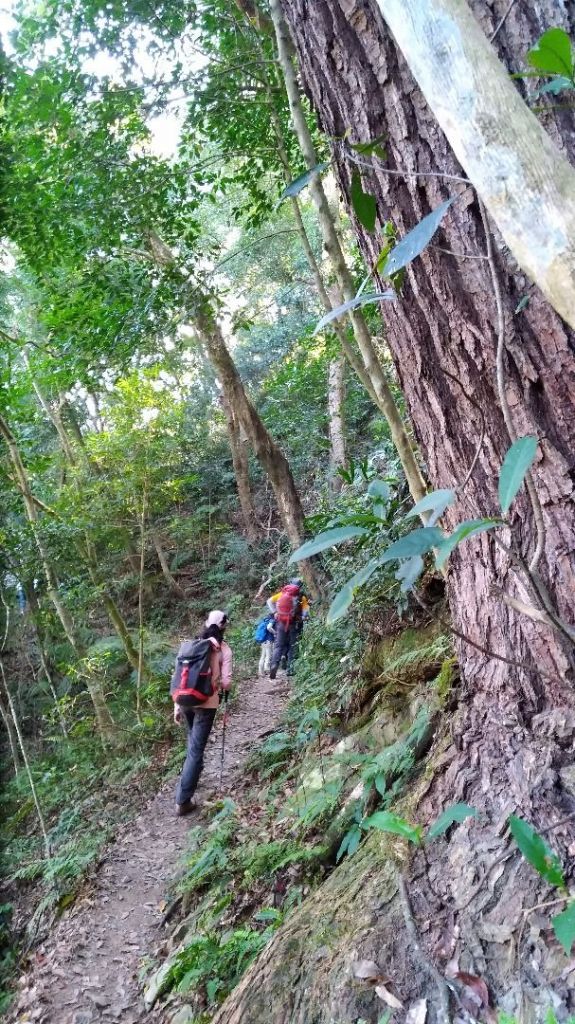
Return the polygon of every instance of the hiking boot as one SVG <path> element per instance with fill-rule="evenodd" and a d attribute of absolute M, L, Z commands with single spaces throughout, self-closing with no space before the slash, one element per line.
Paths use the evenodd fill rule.
<path fill-rule="evenodd" d="M 188 814 L 195 810 L 196 805 L 194 801 L 191 799 L 183 803 L 176 803 L 176 816 L 180 817 Z"/>
<path fill-rule="evenodd" d="M 271 680 L 275 680 L 277 673 L 277 667 L 272 667 L 270 670 L 269 677 Z"/>

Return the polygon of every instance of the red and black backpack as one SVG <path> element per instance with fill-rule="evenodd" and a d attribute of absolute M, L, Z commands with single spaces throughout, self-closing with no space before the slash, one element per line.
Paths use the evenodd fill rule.
<path fill-rule="evenodd" d="M 212 681 L 211 656 L 213 649 L 219 650 L 219 644 L 216 648 L 210 639 L 197 639 L 183 642 L 178 653 L 175 670 L 171 679 L 170 692 L 174 702 L 184 708 L 193 708 L 201 705 L 215 693 Z"/>
<path fill-rule="evenodd" d="M 295 622 L 300 610 L 300 588 L 294 584 L 289 584 L 284 586 L 276 603 L 276 619 L 287 627 L 291 626 Z"/>

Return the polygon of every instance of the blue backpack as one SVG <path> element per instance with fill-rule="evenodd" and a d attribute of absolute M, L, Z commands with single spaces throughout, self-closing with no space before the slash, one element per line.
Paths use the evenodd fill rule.
<path fill-rule="evenodd" d="M 271 638 L 268 633 L 267 627 L 272 617 L 268 616 L 257 624 L 254 634 L 254 640 L 260 644 L 265 642 Z"/>

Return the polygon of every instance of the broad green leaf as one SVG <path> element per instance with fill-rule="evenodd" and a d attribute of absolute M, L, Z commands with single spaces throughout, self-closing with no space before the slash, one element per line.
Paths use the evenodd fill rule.
<path fill-rule="evenodd" d="M 515 816 L 509 816 L 509 827 L 512 835 L 521 853 L 536 871 L 551 885 L 565 889 L 565 882 L 561 865 L 558 856 L 553 853 L 544 840 L 527 822 Z"/>
<path fill-rule="evenodd" d="M 386 159 L 386 153 L 385 149 L 382 145 L 386 138 L 386 134 L 381 134 L 373 140 L 362 143 L 349 143 L 350 148 L 354 151 L 362 155 L 369 155 L 376 153 L 382 159 Z"/>
<path fill-rule="evenodd" d="M 456 546 L 464 540 L 474 535 L 499 526 L 505 525 L 503 521 L 498 519 L 489 519 L 468 520 L 460 524 L 455 531 L 442 542 L 437 548 L 435 564 L 438 569 L 441 569 Z"/>
<path fill-rule="evenodd" d="M 456 500 L 456 495 L 454 491 L 449 489 L 440 489 L 431 492 L 418 502 L 405 516 L 406 519 L 413 518 L 419 515 L 423 512 L 433 510 L 436 519 L 440 518 L 446 508 Z"/>
<path fill-rule="evenodd" d="M 345 614 L 353 602 L 357 590 L 364 585 L 374 572 L 378 569 L 381 564 L 381 557 L 372 559 L 350 579 L 338 593 L 334 599 L 328 611 L 326 618 L 326 624 L 331 625 Z"/>
<path fill-rule="evenodd" d="M 287 185 L 280 196 L 278 201 L 278 205 L 287 198 L 296 196 L 309 184 L 313 177 L 320 174 L 330 166 L 330 162 L 324 162 L 316 165 L 312 168 L 303 173 Z"/>
<path fill-rule="evenodd" d="M 456 822 L 460 823 L 470 816 L 477 817 L 478 813 L 477 809 L 463 802 L 460 802 L 446 808 L 429 829 L 427 835 L 427 839 L 433 839 L 444 834 L 451 825 Z"/>
<path fill-rule="evenodd" d="M 351 190 L 351 200 L 354 211 L 360 223 L 367 231 L 371 232 L 374 230 L 377 211 L 377 204 L 374 196 L 363 191 L 361 178 L 358 172 L 354 171 L 352 175 Z"/>
<path fill-rule="evenodd" d="M 311 557 L 311 556 L 351 538 L 364 535 L 368 532 L 365 528 L 356 526 L 345 526 L 335 528 L 322 532 L 313 539 L 306 542 L 291 555 L 288 564 Z"/>
<path fill-rule="evenodd" d="M 411 558 L 401 561 L 395 577 L 401 584 L 400 589 L 402 593 L 406 593 L 410 591 L 421 574 L 424 567 L 424 563 L 421 556 L 417 555 Z"/>
<path fill-rule="evenodd" d="M 573 59 L 571 41 L 568 35 L 562 28 L 550 28 L 540 38 L 536 44 L 527 54 L 527 62 L 538 70 L 554 74 L 564 75 L 569 79 L 573 78 Z"/>
<path fill-rule="evenodd" d="M 367 493 L 370 497 L 377 497 L 385 502 L 389 500 L 390 494 L 390 486 L 384 481 L 376 479 L 371 481 L 368 488 Z"/>
<path fill-rule="evenodd" d="M 391 544 L 381 557 L 382 564 L 397 559 L 402 559 L 424 554 L 441 544 L 444 539 L 444 535 L 438 527 L 423 527 L 413 531 Z"/>
<path fill-rule="evenodd" d="M 502 512 L 506 513 L 524 481 L 526 475 L 535 458 L 538 442 L 536 437 L 529 435 L 519 439 L 511 445 L 505 456 L 499 478 L 499 499 Z"/>
<path fill-rule="evenodd" d="M 377 791 L 382 797 L 385 795 L 387 788 L 386 780 L 386 776 L 384 773 L 380 773 L 375 777 L 374 782 L 375 787 Z"/>
<path fill-rule="evenodd" d="M 388 290 L 384 292 L 372 293 L 361 295 L 357 295 L 352 299 L 326 313 L 319 321 L 314 331 L 314 336 L 328 324 L 334 320 L 339 318 L 357 307 L 376 302 L 385 301 L 393 301 L 396 297 L 396 293 L 392 290 Z"/>
<path fill-rule="evenodd" d="M 367 829 L 374 828 L 381 831 L 399 835 L 417 845 L 421 844 L 422 834 L 422 827 L 412 824 L 406 820 L 388 811 L 376 812 L 362 821 L 362 828 Z"/>
<path fill-rule="evenodd" d="M 562 946 L 569 957 L 572 946 L 575 940 L 575 901 L 568 904 L 566 908 L 559 914 L 553 917 L 551 921 L 556 938 Z"/>
<path fill-rule="evenodd" d="M 448 199 L 420 221 L 389 253 L 381 274 L 388 277 L 407 265 L 423 251 L 435 233 L 443 217 L 453 200 Z"/>
<path fill-rule="evenodd" d="M 361 832 L 358 826 L 354 825 L 345 835 L 336 854 L 336 863 L 339 863 L 344 854 L 351 856 L 355 853 L 361 840 Z"/>

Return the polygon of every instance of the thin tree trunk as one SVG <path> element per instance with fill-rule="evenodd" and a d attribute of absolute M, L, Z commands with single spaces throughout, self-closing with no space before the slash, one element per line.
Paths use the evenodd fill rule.
<path fill-rule="evenodd" d="M 0 716 L 8 737 L 9 746 L 12 758 L 15 775 L 18 775 L 20 768 L 19 751 L 17 735 L 13 723 L 8 704 L 4 702 L 4 698 L 3 694 L 4 688 L 3 685 L 0 689 Z"/>
<path fill-rule="evenodd" d="M 130 636 L 128 628 L 120 610 L 112 595 L 103 585 L 99 574 L 97 554 L 87 530 L 84 536 L 84 545 L 89 573 L 95 588 L 101 595 L 102 602 L 112 625 L 122 643 L 127 659 L 134 670 L 139 672 L 139 657 Z M 43 410 L 55 429 L 66 459 L 72 468 L 77 467 L 78 460 L 63 422 L 59 408 L 50 403 L 35 380 L 33 371 L 26 352 L 24 358 L 32 379 L 33 387 L 39 402 Z M 90 468 L 85 458 L 86 469 Z"/>
<path fill-rule="evenodd" d="M 45 642 L 40 625 L 40 610 L 37 598 L 32 583 L 29 587 L 25 586 L 24 589 L 30 611 L 30 615 L 37 641 L 41 667 L 49 686 L 50 692 L 53 698 L 55 710 L 58 718 L 63 735 L 67 738 L 68 734 L 67 724 L 63 713 L 61 709 L 56 689 L 45 646 Z"/>
<path fill-rule="evenodd" d="M 304 540 L 304 514 L 299 495 L 287 460 L 272 438 L 247 394 L 236 367 L 227 348 L 219 325 L 212 311 L 204 306 L 194 309 L 194 323 L 220 381 L 228 403 L 247 435 L 255 455 L 270 479 L 286 534 L 293 548 L 298 548 Z M 300 563 L 302 573 L 305 577 L 312 596 L 317 596 L 319 588 L 316 572 L 309 561 Z"/>
<path fill-rule="evenodd" d="M 162 544 L 161 538 L 156 530 L 150 529 L 149 533 L 161 567 L 163 575 L 171 589 L 182 599 L 186 599 L 185 592 L 175 579 L 170 569 L 167 557 Z"/>
<path fill-rule="evenodd" d="M 249 478 L 249 466 L 245 447 L 241 439 L 241 432 L 239 423 L 225 394 L 221 394 L 221 402 L 226 419 L 228 436 L 241 511 L 244 524 L 244 529 L 249 542 L 253 544 L 258 540 L 258 533 Z"/>
<path fill-rule="evenodd" d="M 350 315 L 357 343 L 380 408 L 388 422 L 392 439 L 396 448 L 405 473 L 407 482 L 414 501 L 418 501 L 426 494 L 426 484 L 418 464 L 407 432 L 379 359 L 365 319 L 359 310 L 354 310 Z M 313 168 L 318 162 L 311 134 L 305 116 L 290 50 L 291 40 L 287 24 L 283 15 L 280 0 L 270 0 L 270 10 L 275 29 L 279 61 L 284 77 L 294 128 L 308 168 Z M 319 175 L 314 175 L 310 183 L 310 192 L 315 205 L 324 243 L 346 302 L 353 299 L 356 291 L 353 278 L 347 266 L 324 189 Z"/>
<path fill-rule="evenodd" d="M 3 655 L 9 631 L 10 617 L 10 608 L 2 593 L 1 597 L 6 616 L 4 636 L 0 648 L 0 690 L 6 698 L 12 723 L 28 779 L 44 842 L 46 859 L 50 859 L 50 846 L 46 827 L 29 762 L 15 706 L 8 686 L 3 663 Z M 13 741 L 12 733 L 9 733 L 11 746 Z M 17 765 L 17 758 L 13 753 L 15 767 Z"/>
<path fill-rule="evenodd" d="M 325 311 L 329 312 L 335 307 L 324 283 L 321 270 L 310 243 L 301 212 L 301 207 L 297 196 L 291 196 L 290 201 L 296 226 L 309 267 L 313 277 L 315 286 Z M 360 356 L 356 352 L 349 340 L 342 320 L 338 319 L 332 322 L 331 326 L 349 363 L 376 406 L 383 412 L 380 402 L 370 377 L 364 366 Z M 290 183 L 293 177 L 283 134 L 282 124 L 275 107 L 273 94 L 267 78 L 265 84 L 271 121 L 276 138 L 277 152 L 283 167 L 286 184 Z"/>
<path fill-rule="evenodd" d="M 27 516 L 39 555 L 47 586 L 47 593 L 55 609 L 67 639 L 76 657 L 80 662 L 86 653 L 77 637 L 72 619 L 60 596 L 58 579 L 39 529 L 38 513 L 30 487 L 27 474 L 21 459 L 16 441 L 5 418 L 0 415 L 0 434 L 5 440 L 14 470 L 16 481 L 24 502 Z M 117 730 L 109 710 L 101 683 L 87 671 L 86 683 L 94 708 L 99 733 L 103 742 L 116 742 Z"/>
<path fill-rule="evenodd" d="M 328 382 L 328 408 L 330 443 L 330 486 L 333 493 L 337 494 L 341 490 L 343 481 L 337 470 L 345 467 L 346 459 L 344 415 L 345 381 L 345 365 L 343 355 L 329 363 Z"/>

